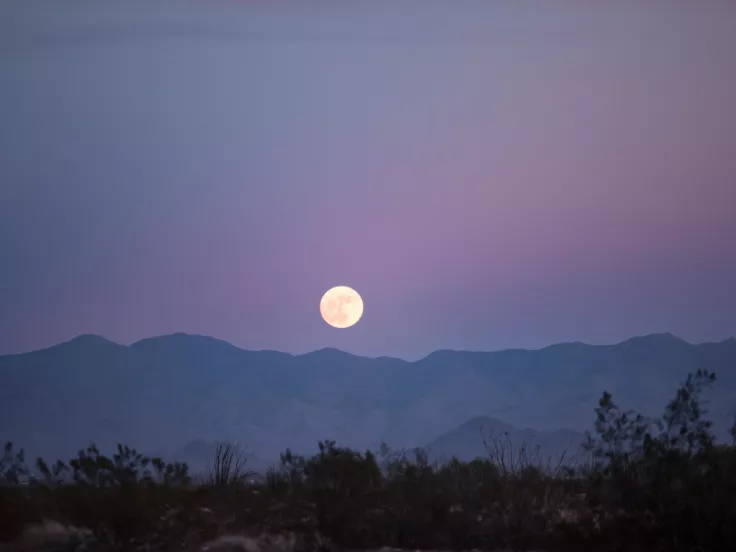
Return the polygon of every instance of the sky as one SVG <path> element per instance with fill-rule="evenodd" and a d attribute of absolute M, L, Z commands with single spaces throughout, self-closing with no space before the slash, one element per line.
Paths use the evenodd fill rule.
<path fill-rule="evenodd" d="M 736 2 L 509 3 L 478 1 L 272 2 L 216 1 L 47 2 L 11 0 L 0 5 L 0 355 L 35 350 L 91 332 L 125 345 L 150 336 L 182 332 L 210 335 L 249 349 L 274 349 L 297 354 L 329 346 L 359 354 L 417 359 L 437 349 L 492 350 L 513 347 L 535 348 L 559 342 L 613 343 L 634 336 L 667 331 L 693 342 L 718 341 L 736 335 L 736 93 Z M 350 285 L 364 297 L 364 317 L 351 329 L 333 329 L 320 319 L 319 302 L 324 291 L 335 285 Z"/>

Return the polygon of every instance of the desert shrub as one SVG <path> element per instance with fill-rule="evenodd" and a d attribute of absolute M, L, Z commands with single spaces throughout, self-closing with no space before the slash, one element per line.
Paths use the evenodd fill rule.
<path fill-rule="evenodd" d="M 257 473 L 252 470 L 247 469 L 247 465 L 249 458 L 245 448 L 239 444 L 228 441 L 215 443 L 215 448 L 204 484 L 221 487 L 226 486 L 233 486 L 246 484 Z"/>
<path fill-rule="evenodd" d="M 13 525 L 0 524 L 1 536 L 6 539 L 15 537 L 25 524 L 51 519 L 77 526 L 89 527 L 102 542 L 127 542 L 143 534 L 154 525 L 154 520 L 160 521 L 173 504 L 181 503 L 189 480 L 186 464 L 167 463 L 158 458 L 145 457 L 133 449 L 119 445 L 116 453 L 110 458 L 101 454 L 96 446 L 92 445 L 65 463 L 58 460 L 51 468 L 43 459 L 37 459 L 37 473 L 27 476 L 24 484 L 4 489 L 0 493 L 0 519 L 13 518 Z M 29 475 L 31 470 L 24 466 L 19 471 Z"/>
<path fill-rule="evenodd" d="M 701 396 L 703 391 L 715 381 L 715 374 L 701 370 L 688 376 L 660 418 L 649 421 L 637 414 L 620 410 L 609 393 L 604 393 L 596 410 L 596 436 L 590 438 L 589 447 L 597 461 L 596 469 L 590 476 L 589 504 L 606 514 L 603 529 L 612 541 L 641 542 L 657 545 L 673 551 L 688 551 L 699 545 L 707 550 L 723 549 L 735 539 L 736 504 L 732 498 L 736 490 L 736 457 L 733 446 L 716 445 L 709 421 L 702 419 L 705 412 Z"/>
<path fill-rule="evenodd" d="M 0 456 L 0 486 L 17 485 L 27 480 L 28 474 L 28 470 L 25 459 L 25 453 L 23 449 L 14 452 L 12 442 L 9 441 L 5 443 L 2 456 Z"/>
<path fill-rule="evenodd" d="M 345 545 L 351 541 L 372 544 L 371 537 L 375 532 L 366 521 L 367 510 L 378 504 L 382 482 L 382 475 L 375 456 L 372 452 L 359 453 L 346 448 L 337 447 L 334 441 L 323 441 L 318 444 L 319 452 L 310 458 L 294 454 L 288 450 L 281 456 L 280 470 L 269 475 L 272 486 L 277 489 L 284 489 L 284 483 L 288 483 L 290 495 L 299 495 L 292 503 L 302 506 L 300 514 L 310 523 L 312 529 L 329 536 L 338 544 Z"/>

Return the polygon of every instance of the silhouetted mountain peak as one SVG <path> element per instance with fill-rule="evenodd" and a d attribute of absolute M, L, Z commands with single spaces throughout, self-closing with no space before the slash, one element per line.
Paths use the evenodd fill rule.
<path fill-rule="evenodd" d="M 325 358 L 357 358 L 357 355 L 343 351 L 339 349 L 331 347 L 324 348 L 300 355 L 304 357 L 309 356 L 319 356 Z"/>
<path fill-rule="evenodd" d="M 213 447 L 203 440 L 202 439 L 198 439 L 190 442 L 181 450 L 182 454 L 191 456 L 196 455 L 204 455 L 208 454 Z"/>
<path fill-rule="evenodd" d="M 622 346 L 657 345 L 675 345 L 680 344 L 689 345 L 688 342 L 668 332 L 657 333 L 630 338 L 618 344 Z"/>
<path fill-rule="evenodd" d="M 583 440 L 583 433 L 566 429 L 553 432 L 530 429 L 521 429 L 495 418 L 487 416 L 476 416 L 452 430 L 441 435 L 425 447 L 435 459 L 448 459 L 452 456 L 456 456 L 460 459 L 469 460 L 480 457 L 486 457 L 490 454 L 512 454 L 519 451 L 521 446 L 539 446 L 544 455 L 558 458 L 571 446 L 576 448 Z"/>
<path fill-rule="evenodd" d="M 91 345 L 103 343 L 117 345 L 117 344 L 100 335 L 96 334 L 81 334 L 66 343 L 76 343 L 82 345 Z"/>
<path fill-rule="evenodd" d="M 132 344 L 131 347 L 135 349 L 156 347 L 159 348 L 199 347 L 207 347 L 218 348 L 237 349 L 235 346 L 226 341 L 218 339 L 208 336 L 179 332 L 172 334 L 143 339 Z"/>
<path fill-rule="evenodd" d="M 125 347 L 112 341 L 102 336 L 94 334 L 82 334 L 76 337 L 75 337 L 70 340 L 45 349 L 48 351 L 54 350 L 55 351 L 62 350 L 89 351 L 98 350 L 102 348 L 122 348 Z"/>

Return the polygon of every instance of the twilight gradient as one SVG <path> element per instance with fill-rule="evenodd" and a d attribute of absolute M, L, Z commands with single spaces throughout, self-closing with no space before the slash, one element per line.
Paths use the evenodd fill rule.
<path fill-rule="evenodd" d="M 362 354 L 418 358 L 437 348 L 480 349 L 541 346 L 559 341 L 614 342 L 633 335 L 668 331 L 692 341 L 720 340 L 736 333 L 736 2 L 497 3 L 486 0 L 339 2 L 45 2 L 10 0 L 0 6 L 0 354 L 52 345 L 81 333 L 97 333 L 122 343 L 176 331 L 212 335 L 246 348 L 300 352 L 330 346 Z M 319 301 L 325 289 L 342 283 L 357 288 L 366 303 L 366 316 L 351 330 L 335 331 L 320 320 Z"/>

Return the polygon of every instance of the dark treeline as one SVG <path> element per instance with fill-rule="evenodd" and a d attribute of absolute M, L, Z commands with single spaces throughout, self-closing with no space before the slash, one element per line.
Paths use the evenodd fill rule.
<path fill-rule="evenodd" d="M 560 464 L 552 471 L 524 448 L 514 451 L 506 449 L 502 436 L 487 444 L 489 457 L 466 463 L 456 460 L 440 465 L 430 464 L 421 452 L 410 457 L 385 450 L 361 453 L 326 442 L 319 443 L 319 452 L 311 457 L 284 452 L 279 465 L 258 477 L 248 469 L 245 451 L 230 443 L 220 443 L 205 477 L 192 478 L 186 465 L 147 457 L 123 445 L 109 458 L 92 446 L 69 461 L 50 464 L 40 459 L 29 466 L 23 453 L 7 443 L 0 465 L 0 542 L 17 541 L 29 525 L 47 520 L 84 529 L 86 550 L 199 550 L 202 545 L 224 534 L 295 534 L 291 549 L 395 548 L 468 550 L 653 551 L 728 551 L 736 540 L 736 424 L 732 443 L 715 443 L 701 397 L 716 375 L 702 370 L 688 377 L 660 417 L 652 420 L 621 408 L 604 392 L 595 413 L 595 431 L 588 438 L 584 463 L 573 465 Z"/>

